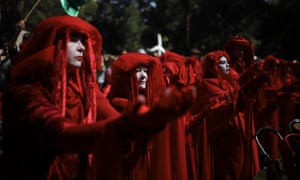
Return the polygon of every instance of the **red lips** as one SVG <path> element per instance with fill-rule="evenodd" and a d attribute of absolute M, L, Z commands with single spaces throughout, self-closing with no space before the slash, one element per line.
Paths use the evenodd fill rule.
<path fill-rule="evenodd" d="M 83 59 L 83 57 L 81 56 L 77 56 L 74 58 L 80 61 L 84 60 Z"/>

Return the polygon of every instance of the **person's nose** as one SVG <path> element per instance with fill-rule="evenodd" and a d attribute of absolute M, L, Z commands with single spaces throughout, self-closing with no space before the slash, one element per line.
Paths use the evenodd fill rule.
<path fill-rule="evenodd" d="M 141 73 L 141 79 L 146 79 L 147 77 L 147 73 L 146 72 L 142 70 Z"/>
<path fill-rule="evenodd" d="M 79 40 L 78 42 L 79 48 L 77 48 L 81 51 L 84 51 L 86 49 L 83 43 Z"/>

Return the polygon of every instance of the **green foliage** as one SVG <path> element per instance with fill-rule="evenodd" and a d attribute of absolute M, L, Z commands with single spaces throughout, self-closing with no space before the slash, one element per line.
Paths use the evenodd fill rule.
<path fill-rule="evenodd" d="M 156 44 L 156 34 L 161 32 L 163 39 L 163 44 L 165 48 L 184 54 L 188 54 L 190 48 L 198 48 L 204 53 L 208 51 L 223 48 L 227 39 L 234 35 L 241 34 L 250 40 L 254 46 L 256 54 L 262 57 L 270 53 L 283 58 L 299 58 L 299 54 L 300 26 L 298 22 L 300 14 L 300 1 L 294 0 L 273 0 L 277 2 L 269 5 L 263 0 L 165 0 L 87 0 L 86 4 L 81 7 L 79 16 L 95 25 L 99 30 L 103 37 L 103 46 L 105 51 L 116 54 L 121 52 L 122 50 L 135 51 L 140 48 L 149 48 Z M 2 40 L 6 40 L 11 37 L 15 29 L 15 24 L 24 17 L 36 0 L 2 0 L 0 4 L 2 8 L 1 17 L 1 28 L 0 35 Z M 42 0 L 35 11 L 31 15 L 25 27 L 29 30 L 40 21 L 45 18 L 51 16 L 64 14 L 59 0 L 51 1 Z"/>
<path fill-rule="evenodd" d="M 93 21 L 94 18 L 97 12 L 98 7 L 98 3 L 94 0 L 86 0 L 86 4 L 84 4 L 81 8 L 79 13 L 79 17 L 81 17 L 87 21 L 89 22 Z"/>
<path fill-rule="evenodd" d="M 103 36 L 104 41 L 103 45 L 105 51 L 112 53 L 120 53 L 124 50 L 131 51 L 136 51 L 143 46 L 141 40 L 142 34 L 146 27 L 144 23 L 142 15 L 139 9 L 137 3 L 132 3 L 129 1 L 121 1 L 113 3 L 110 1 L 104 1 L 104 0 L 99 3 L 99 7 L 95 24 L 99 29 Z"/>
<path fill-rule="evenodd" d="M 137 51 L 141 46 L 141 35 L 143 31 L 145 28 L 140 12 L 137 8 L 136 4 L 130 4 L 129 6 L 124 9 L 124 12 L 119 25 L 120 34 L 119 35 L 123 37 L 123 41 L 121 41 L 122 45 L 123 45 L 124 49 L 131 51 Z"/>
<path fill-rule="evenodd" d="M 66 14 L 62 8 L 60 2 L 60 0 L 53 1 L 49 1 L 41 0 L 37 7 L 32 13 L 30 17 L 28 19 L 28 23 L 27 21 L 26 26 L 29 30 L 30 29 L 36 25 L 37 23 L 46 18 L 51 16 L 62 15 L 66 15 Z M 95 16 L 97 9 L 97 3 L 93 0 L 87 0 L 85 5 L 81 6 L 79 17 L 80 17 L 88 21 L 92 21 L 94 16 Z M 26 0 L 26 2 L 23 10 L 21 13 L 23 18 L 24 17 L 25 17 L 28 12 L 29 12 L 33 5 L 36 0 Z"/>

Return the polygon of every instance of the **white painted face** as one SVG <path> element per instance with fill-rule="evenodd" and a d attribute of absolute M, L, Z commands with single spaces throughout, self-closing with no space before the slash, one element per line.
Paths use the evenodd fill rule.
<path fill-rule="evenodd" d="M 146 89 L 146 86 L 148 78 L 148 68 L 145 66 L 138 66 L 136 69 L 136 75 L 138 83 L 139 88 L 142 89 Z"/>
<path fill-rule="evenodd" d="M 85 46 L 83 45 L 83 41 L 81 37 L 79 36 L 73 36 L 75 37 L 71 37 L 71 38 L 67 45 L 67 55 L 68 63 L 73 66 L 76 67 L 81 67 L 83 59 L 83 53 L 85 49 Z"/>
<path fill-rule="evenodd" d="M 229 74 L 230 66 L 228 62 L 226 57 L 225 56 L 221 56 L 223 57 L 220 57 L 219 63 L 218 68 L 219 66 L 219 71 L 222 76 L 225 76 Z"/>

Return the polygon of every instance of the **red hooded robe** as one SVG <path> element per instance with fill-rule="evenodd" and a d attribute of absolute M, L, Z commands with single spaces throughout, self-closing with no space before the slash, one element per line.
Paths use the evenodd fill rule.
<path fill-rule="evenodd" d="M 87 178 L 88 158 L 88 152 L 78 153 L 62 153 L 55 144 L 63 128 L 63 122 L 82 124 L 96 122 L 96 120 L 119 117 L 119 113 L 113 109 L 105 97 L 101 94 L 96 81 L 96 69 L 100 62 L 102 46 L 102 38 L 98 30 L 93 26 L 78 17 L 66 16 L 54 16 L 44 20 L 33 29 L 30 36 L 26 42 L 26 45 L 18 55 L 12 67 L 11 74 L 12 81 L 7 91 L 3 95 L 3 110 L 4 108 L 3 120 L 5 141 L 4 145 L 6 169 L 7 174 L 18 179 L 19 176 L 31 179 L 73 179 L 76 177 L 82 179 Z M 67 62 L 67 43 L 74 32 L 79 33 L 86 39 L 85 44 L 84 59 L 81 68 L 70 67 Z"/>
<path fill-rule="evenodd" d="M 220 56 L 228 56 L 222 51 L 216 51 L 206 54 L 201 62 L 203 75 L 203 79 L 197 84 L 197 97 L 191 111 L 192 114 L 195 119 L 191 128 L 194 140 L 195 146 L 197 165 L 197 178 L 205 180 L 216 179 L 243 179 L 242 171 L 244 160 L 244 154 L 243 129 L 241 121 L 237 116 L 235 110 L 238 89 L 232 85 L 235 84 L 219 76 L 216 69 Z"/>

